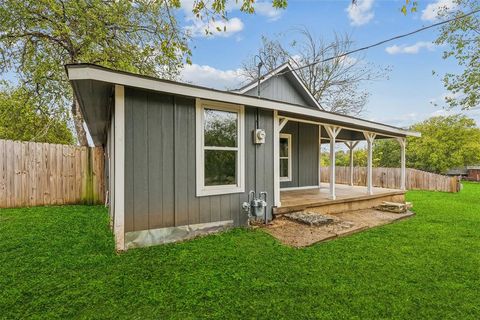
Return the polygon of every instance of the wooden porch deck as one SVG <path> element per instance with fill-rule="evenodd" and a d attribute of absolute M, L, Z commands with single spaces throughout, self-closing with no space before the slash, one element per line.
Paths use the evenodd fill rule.
<path fill-rule="evenodd" d="M 281 206 L 273 209 L 274 214 L 282 214 L 291 212 L 300 211 L 310 208 L 315 208 L 325 213 L 335 213 L 372 208 L 380 204 L 384 201 L 395 201 L 399 202 L 404 200 L 405 191 L 396 189 L 378 188 L 373 188 L 373 195 L 367 195 L 367 187 L 359 186 L 353 186 L 336 184 L 336 201 L 329 198 L 329 183 L 322 183 L 320 188 L 282 191 L 280 195 Z"/>

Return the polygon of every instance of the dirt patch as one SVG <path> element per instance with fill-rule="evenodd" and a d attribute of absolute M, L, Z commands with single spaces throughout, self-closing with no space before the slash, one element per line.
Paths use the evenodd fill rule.
<path fill-rule="evenodd" d="M 311 245 L 315 243 L 332 239 L 337 237 L 344 236 L 377 226 L 386 224 L 412 216 L 413 212 L 408 212 L 400 214 L 380 211 L 372 209 L 355 211 L 329 215 L 321 214 L 325 217 L 331 217 L 331 223 L 320 225 L 310 225 L 293 221 L 284 217 L 276 218 L 267 226 L 262 227 L 265 231 L 281 241 L 284 244 L 295 247 L 303 247 Z"/>

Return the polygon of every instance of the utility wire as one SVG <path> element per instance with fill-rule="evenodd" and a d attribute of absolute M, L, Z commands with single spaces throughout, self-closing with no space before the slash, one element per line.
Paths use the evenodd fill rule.
<path fill-rule="evenodd" d="M 343 53 L 343 54 L 327 58 L 319 61 L 315 61 L 306 65 L 282 72 L 275 75 L 275 76 L 279 76 L 288 73 L 288 72 L 300 70 L 314 65 L 320 63 L 327 62 L 331 60 L 338 59 L 357 52 L 367 50 L 374 47 L 381 45 L 388 42 L 409 36 L 423 31 L 432 28 L 448 23 L 453 21 L 462 19 L 469 16 L 480 12 L 480 9 L 477 9 L 468 13 L 449 19 L 436 23 L 429 25 L 407 33 L 392 37 L 388 39 L 363 47 L 350 51 Z"/>

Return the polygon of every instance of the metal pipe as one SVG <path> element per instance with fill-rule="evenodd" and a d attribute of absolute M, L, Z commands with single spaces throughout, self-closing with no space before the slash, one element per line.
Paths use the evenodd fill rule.
<path fill-rule="evenodd" d="M 268 214 L 267 209 L 268 205 L 267 198 L 267 192 L 264 191 L 260 193 L 260 196 L 261 198 L 263 194 L 263 200 L 265 201 L 264 218 L 264 222 L 266 226 L 268 223 Z"/>

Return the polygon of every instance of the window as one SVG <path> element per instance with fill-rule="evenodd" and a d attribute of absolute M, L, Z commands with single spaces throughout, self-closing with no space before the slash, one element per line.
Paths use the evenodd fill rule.
<path fill-rule="evenodd" d="M 292 181 L 292 155 L 291 134 L 280 134 L 280 144 L 279 148 L 280 152 L 280 181 Z"/>
<path fill-rule="evenodd" d="M 197 180 L 197 196 L 202 196 L 244 192 L 244 172 L 245 168 L 244 155 L 244 110 L 243 106 L 208 101 L 197 99 L 196 114 L 196 139 L 197 151 L 196 158 Z"/>

